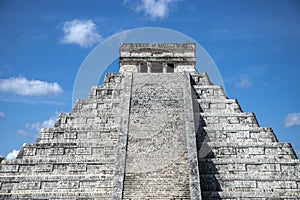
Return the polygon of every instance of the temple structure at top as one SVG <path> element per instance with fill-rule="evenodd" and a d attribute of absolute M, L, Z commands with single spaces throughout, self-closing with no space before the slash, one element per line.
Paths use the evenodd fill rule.
<path fill-rule="evenodd" d="M 195 43 L 156 43 L 157 44 L 149 43 L 127 43 L 120 45 L 120 53 L 119 64 L 121 73 L 126 71 L 128 72 L 151 73 L 170 73 L 187 71 L 190 72 L 195 72 L 195 65 L 196 61 L 195 56 L 195 51 L 196 47 Z"/>

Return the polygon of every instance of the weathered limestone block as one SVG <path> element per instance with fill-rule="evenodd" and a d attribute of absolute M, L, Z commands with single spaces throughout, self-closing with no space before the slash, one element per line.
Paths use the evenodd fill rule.
<path fill-rule="evenodd" d="M 53 170 L 53 164 L 44 164 L 40 163 L 42 164 L 36 164 L 34 167 L 34 171 L 37 172 L 52 172 Z"/>
<path fill-rule="evenodd" d="M 14 188 L 14 182 L 2 182 L 1 187 L 1 191 L 5 192 L 3 193 L 8 193 L 10 191 Z"/>
<path fill-rule="evenodd" d="M 18 172 L 19 170 L 19 165 L 12 164 L 8 164 L 2 163 L 0 166 L 0 173 L 13 172 Z"/>
<path fill-rule="evenodd" d="M 229 189 L 238 188 L 255 188 L 257 187 L 257 183 L 254 179 L 253 181 L 247 180 L 235 180 L 233 181 L 224 181 L 224 182 L 220 184 L 224 186 L 221 187 L 225 187 Z"/>
<path fill-rule="evenodd" d="M 36 147 L 32 145 L 31 147 L 29 144 L 26 144 L 22 149 L 21 153 L 20 151 L 20 156 L 32 156 L 36 155 L 36 151 L 37 151 Z"/>
<path fill-rule="evenodd" d="M 12 189 L 21 190 L 39 190 L 41 186 L 40 187 L 40 182 L 36 181 L 32 181 L 34 182 L 22 182 L 22 184 L 18 184 L 14 185 L 14 188 Z"/>
<path fill-rule="evenodd" d="M 212 85 L 212 84 L 209 79 L 207 73 L 198 73 L 192 72 L 190 73 L 191 75 L 191 79 L 192 77 L 193 84 L 200 85 Z"/>
<path fill-rule="evenodd" d="M 57 188 L 60 189 L 74 189 L 79 188 L 79 181 L 58 181 L 57 184 Z"/>
<path fill-rule="evenodd" d="M 90 148 L 76 148 L 76 153 L 74 154 L 79 154 L 88 155 L 92 154 L 92 149 Z"/>
<path fill-rule="evenodd" d="M 243 148 L 237 148 L 237 154 L 241 154 L 256 155 L 261 155 L 265 154 L 264 147 L 247 147 Z"/>
<path fill-rule="evenodd" d="M 77 133 L 75 132 L 65 132 L 64 135 L 64 139 L 77 139 Z"/>
<path fill-rule="evenodd" d="M 259 181 L 258 183 L 258 187 L 261 188 L 266 189 L 270 188 L 275 189 L 296 189 L 298 188 L 297 185 L 296 181 L 266 181 L 263 182 Z"/>
<path fill-rule="evenodd" d="M 32 169 L 34 165 L 20 165 L 19 170 L 20 173 L 23 174 L 30 173 L 35 170 L 32 170 Z"/>
<path fill-rule="evenodd" d="M 281 171 L 281 169 L 280 164 L 270 163 L 263 163 L 261 164 L 248 164 L 246 165 L 247 171 L 256 171 L 254 172 L 269 171 L 271 172 L 276 171 Z"/>
<path fill-rule="evenodd" d="M 72 163 L 67 166 L 67 170 L 70 172 L 78 172 L 87 171 L 87 164 L 83 163 Z"/>
<path fill-rule="evenodd" d="M 193 87 L 198 95 L 200 99 L 209 98 L 221 98 L 226 99 L 225 93 L 224 92 L 221 86 L 209 85 L 194 85 Z"/>
<path fill-rule="evenodd" d="M 246 171 L 246 164 L 242 163 L 233 163 L 219 164 L 215 164 L 212 162 L 201 162 L 200 169 L 201 171 L 206 172 L 212 173 L 223 172 L 230 172 L 235 171 L 233 172 L 242 171 Z"/>
<path fill-rule="evenodd" d="M 275 147 L 277 146 L 271 147 L 266 147 L 265 150 L 266 154 L 271 154 L 275 152 L 279 155 L 293 155 L 295 154 L 290 144 L 284 143 L 282 143 L 282 145 Z"/>
<path fill-rule="evenodd" d="M 44 140 L 48 140 L 53 139 L 54 135 L 53 134 L 53 130 L 52 130 L 49 128 L 45 128 L 41 129 L 39 137 L 39 139 Z"/>

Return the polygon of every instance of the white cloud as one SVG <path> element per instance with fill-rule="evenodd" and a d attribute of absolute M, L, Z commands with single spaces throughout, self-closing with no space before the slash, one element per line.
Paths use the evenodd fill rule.
<path fill-rule="evenodd" d="M 50 117 L 49 119 L 41 122 L 38 122 L 34 123 L 29 126 L 31 128 L 29 129 L 35 130 L 39 132 L 42 128 L 48 128 L 53 127 L 56 121 L 57 117 L 57 115 Z"/>
<path fill-rule="evenodd" d="M 30 133 L 27 131 L 20 129 L 17 131 L 18 134 L 24 137 L 30 137 L 35 138 L 38 136 L 35 132 L 35 135 L 34 133 Z"/>
<path fill-rule="evenodd" d="M 244 88 L 252 86 L 252 82 L 248 79 L 242 77 L 241 79 L 240 77 L 240 81 L 235 84 L 237 87 Z"/>
<path fill-rule="evenodd" d="M 0 79 L 0 92 L 7 92 L 14 93 L 19 95 L 28 96 L 41 96 L 53 94 L 55 95 L 59 94 L 63 92 L 63 90 L 59 84 L 55 82 L 51 83 L 45 81 L 37 80 L 29 80 L 24 77 L 21 76 L 17 77 L 11 77 L 7 79 Z"/>
<path fill-rule="evenodd" d="M 284 122 L 284 126 L 287 127 L 295 126 L 300 125 L 300 113 L 290 113 L 285 117 Z"/>
<path fill-rule="evenodd" d="M 1 118 L 5 117 L 5 113 L 1 111 L 0 112 L 0 118 Z"/>
<path fill-rule="evenodd" d="M 6 158 L 7 160 L 11 160 L 16 159 L 17 156 L 19 152 L 19 150 L 13 150 L 13 151 L 7 154 Z"/>
<path fill-rule="evenodd" d="M 269 67 L 267 65 L 263 64 L 259 65 L 252 65 L 247 68 L 248 73 L 250 73 L 256 75 L 260 75 L 265 74 L 268 70 Z"/>
<path fill-rule="evenodd" d="M 97 27 L 95 23 L 91 20 L 71 20 L 73 21 L 68 21 L 64 23 L 63 29 L 64 35 L 61 41 L 62 43 L 69 44 L 77 44 L 81 46 L 82 47 L 90 47 L 96 44 L 102 40 L 103 39 L 101 35 L 97 33 Z"/>
<path fill-rule="evenodd" d="M 23 129 L 18 130 L 18 132 L 21 136 L 26 137 L 37 137 L 39 133 L 42 128 L 49 128 L 53 127 L 55 123 L 59 113 L 57 112 L 47 120 L 41 122 L 37 122 L 30 124 L 26 124 L 25 126 L 26 130 L 21 130 Z"/>
<path fill-rule="evenodd" d="M 136 4 L 135 9 L 138 12 L 144 13 L 145 16 L 151 19 L 164 18 L 167 16 L 170 10 L 170 7 L 175 3 L 182 0 L 141 0 Z M 130 0 L 125 0 L 124 3 L 128 3 L 129 1 Z"/>

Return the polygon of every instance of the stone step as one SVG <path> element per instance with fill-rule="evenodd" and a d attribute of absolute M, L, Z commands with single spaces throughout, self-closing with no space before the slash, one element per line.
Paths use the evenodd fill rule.
<path fill-rule="evenodd" d="M 259 125 L 254 114 L 255 113 L 247 112 L 242 112 L 240 113 L 200 113 L 200 118 L 202 118 L 202 120 L 200 123 L 201 126 L 208 127 L 212 126 L 216 128 L 220 128 L 222 129 L 226 126 L 239 129 L 241 126 L 254 127 L 259 127 Z"/>
<path fill-rule="evenodd" d="M 121 73 L 106 73 L 105 78 L 103 82 L 104 85 L 111 85 L 109 84 L 115 85 L 115 83 L 121 83 L 124 77 Z"/>
<path fill-rule="evenodd" d="M 248 158 L 265 155 L 266 156 L 272 156 L 296 158 L 296 155 L 290 144 L 288 143 L 270 142 L 272 143 L 256 142 L 246 142 L 248 143 L 240 142 L 217 142 L 213 141 L 211 142 L 207 142 L 208 147 L 211 149 L 211 153 L 207 156 L 211 157 L 222 158 L 222 157 L 243 158 Z"/>
<path fill-rule="evenodd" d="M 111 142 L 112 142 L 116 139 L 112 138 L 114 139 L 107 139 L 107 141 L 86 141 L 88 142 L 82 141 L 73 141 L 69 143 L 47 143 L 26 143 L 23 147 L 24 150 L 30 150 L 31 148 L 35 149 L 39 149 L 58 148 L 82 148 L 95 147 L 99 147 L 103 148 L 105 147 L 110 148 L 114 148 Z M 106 139 L 105 137 L 104 139 Z"/>
<path fill-rule="evenodd" d="M 199 180 L 204 181 L 204 185 L 208 185 L 210 181 L 214 181 L 214 179 L 221 184 L 225 189 L 229 184 L 231 187 L 231 182 L 238 181 L 248 181 L 256 187 L 260 188 L 264 185 L 261 183 L 265 182 L 267 186 L 271 186 L 271 184 L 275 184 L 275 186 L 270 188 L 277 188 L 276 184 L 290 184 L 283 187 L 286 188 L 298 188 L 298 184 L 300 184 L 300 176 L 299 172 L 295 171 L 294 173 L 281 172 L 279 171 L 275 172 L 259 171 L 261 172 L 252 171 L 252 173 L 239 171 L 239 172 L 233 171 L 235 172 L 227 172 L 215 174 L 202 174 L 200 175 L 201 179 Z M 208 190 L 211 187 L 207 186 Z"/>
<path fill-rule="evenodd" d="M 202 179 L 201 180 L 201 191 L 204 192 L 225 191 L 246 192 L 254 192 L 252 193 L 259 192 L 268 192 L 279 191 L 281 190 L 282 192 L 287 190 L 290 191 L 299 192 L 300 190 L 298 186 L 299 182 L 294 180 L 282 180 L 274 178 L 274 181 L 270 180 L 241 179 L 229 178 L 224 179 L 223 177 L 221 180 L 219 176 L 212 176 L 210 177 L 206 177 Z"/>
<path fill-rule="evenodd" d="M 192 86 L 197 94 L 199 99 L 227 99 L 227 98 L 222 87 L 218 85 L 194 85 Z"/>
<path fill-rule="evenodd" d="M 88 160 L 80 160 L 78 159 L 72 162 L 71 160 L 62 160 L 58 161 L 50 160 L 46 160 L 42 162 L 37 160 L 32 160 L 28 162 L 20 160 L 16 160 L 19 162 L 5 162 L 1 165 L 0 172 L 0 176 L 11 175 L 16 176 L 20 176 L 34 174 L 38 175 L 57 174 L 61 173 L 70 174 L 76 174 L 80 173 L 84 175 L 94 172 L 101 172 L 110 174 L 114 172 L 115 166 L 115 156 L 111 158 L 99 159 L 93 159 L 92 161 Z"/>
<path fill-rule="evenodd" d="M 75 112 L 71 114 L 68 116 L 66 117 L 73 118 L 97 118 L 112 117 L 116 117 L 120 116 L 117 114 L 119 113 L 121 109 L 119 106 L 120 105 L 112 105 L 116 107 L 114 109 L 109 111 L 105 110 L 107 106 L 108 107 L 111 107 L 111 105 L 99 104 L 97 105 L 97 109 L 85 110 L 80 111 L 82 112 Z"/>
<path fill-rule="evenodd" d="M 49 200 L 47 199 L 56 200 L 62 200 L 60 199 L 69 200 L 77 200 L 81 199 L 82 200 L 103 199 L 110 199 L 111 197 L 111 191 L 108 189 L 103 190 L 103 189 L 98 190 L 100 191 L 86 191 L 88 192 L 82 191 L 76 191 L 72 192 L 67 190 L 58 192 L 50 192 L 30 191 L 23 191 L 25 192 L 18 191 L 18 193 L 13 193 L 15 192 L 9 193 L 0 193 L 0 199 L 16 199 L 41 200 Z"/>
<path fill-rule="evenodd" d="M 201 112 L 205 112 L 224 113 L 233 113 L 238 112 L 238 113 L 242 112 L 241 108 L 236 99 L 222 99 L 216 98 L 218 99 L 212 98 L 214 99 L 197 99 L 198 104 L 199 103 L 201 110 Z"/>
<path fill-rule="evenodd" d="M 107 157 L 110 155 L 115 155 L 116 151 L 117 139 L 109 139 L 99 142 L 90 142 L 88 140 L 85 144 L 83 140 L 79 143 L 74 142 L 72 143 L 44 143 L 26 144 L 21 150 L 17 158 L 29 159 L 42 160 L 54 157 L 64 156 L 64 159 L 73 158 L 73 159 L 77 157 L 80 158 L 86 158 L 89 156 Z"/>
<path fill-rule="evenodd" d="M 124 199 L 139 199 L 156 200 L 160 199 L 164 200 L 168 199 L 175 200 L 189 200 L 191 199 L 190 195 L 185 195 L 175 196 L 165 195 L 160 193 L 156 194 L 159 196 L 148 195 L 150 196 L 144 195 L 146 196 L 142 195 L 144 196 L 136 195 L 128 195 L 124 196 Z M 174 191 L 174 193 L 177 192 L 178 194 L 178 190 Z"/>
<path fill-rule="evenodd" d="M 212 85 L 212 83 L 211 83 L 207 74 L 208 73 L 200 72 L 201 73 L 190 72 L 192 83 L 194 85 Z"/>
<path fill-rule="evenodd" d="M 46 164 L 72 164 L 72 163 L 77 165 L 84 164 L 96 164 L 101 166 L 105 166 L 106 164 L 110 164 L 114 163 L 114 159 L 113 162 L 111 162 L 99 163 L 99 158 L 101 158 L 101 156 L 96 157 L 96 156 L 87 157 L 86 155 L 85 159 L 84 159 L 80 157 L 67 158 L 58 160 L 53 158 L 48 157 L 44 157 L 42 164 L 38 159 L 23 159 L 7 160 L 3 160 L 1 163 L 0 167 L 10 165 L 10 166 L 17 165 L 27 165 Z M 113 161 L 109 159 L 108 159 L 108 161 Z"/>
<path fill-rule="evenodd" d="M 94 116 L 76 117 L 70 116 L 64 117 L 60 116 L 57 121 L 55 125 L 57 127 L 65 128 L 69 127 L 76 128 L 89 126 L 91 128 L 96 127 L 94 128 L 103 126 L 104 127 L 117 126 L 120 118 L 112 113 L 106 113 L 106 115 L 104 116 Z"/>
<path fill-rule="evenodd" d="M 78 122 L 74 123 L 75 122 L 69 123 L 62 123 L 58 125 L 59 128 L 66 129 L 74 128 L 81 129 L 88 127 L 86 126 L 91 127 L 89 128 L 93 130 L 108 131 L 113 131 L 117 130 L 118 126 L 119 125 L 114 123 L 98 124 L 91 124 L 87 123 L 85 119 L 81 120 L 75 120 Z"/>
<path fill-rule="evenodd" d="M 41 155 L 25 156 L 21 157 L 24 159 L 33 160 L 37 161 L 44 162 L 44 160 L 55 160 L 60 159 L 63 155 L 64 159 L 71 160 L 71 159 L 80 161 L 89 160 L 97 160 L 98 162 L 102 161 L 103 162 L 106 160 L 112 160 L 114 159 L 116 155 L 116 151 L 112 152 L 107 152 L 101 149 L 100 151 L 99 149 L 99 153 L 87 154 L 78 154 L 74 155 L 70 154 L 63 154 L 45 155 Z M 76 156 L 76 160 L 75 158 Z"/>
<path fill-rule="evenodd" d="M 55 135 L 53 139 L 51 138 L 39 138 L 38 143 L 39 144 L 47 144 L 53 142 L 53 143 L 57 143 L 60 141 L 64 143 L 70 143 L 83 144 L 86 142 L 92 144 L 92 146 L 99 146 L 99 142 L 93 141 L 91 140 L 95 140 L 97 139 L 101 141 L 100 144 L 105 143 L 103 140 L 106 140 L 108 144 L 109 143 L 113 143 L 114 145 L 117 141 L 118 139 L 117 132 L 115 135 L 109 136 L 103 136 L 99 134 L 99 136 L 93 136 L 93 138 L 89 138 L 85 137 L 85 138 L 83 137 L 87 135 L 83 133 L 81 136 L 81 134 L 77 134 L 76 138 L 63 138 L 63 135 L 61 138 L 56 136 Z M 78 142 L 80 139 L 80 143 Z"/>
<path fill-rule="evenodd" d="M 65 129 L 56 127 L 52 128 L 45 128 L 41 129 L 40 134 L 37 141 L 39 143 L 43 141 L 44 144 L 48 139 L 50 143 L 55 143 L 54 139 L 58 139 L 59 141 L 64 143 L 63 139 L 64 140 L 77 140 L 79 141 L 87 139 L 93 141 L 93 139 L 107 138 L 111 138 L 113 139 L 117 137 L 118 137 L 118 125 L 113 126 L 100 125 L 99 128 L 98 129 L 94 129 L 90 128 L 91 129 L 81 128 L 74 129 L 66 128 Z M 100 126 L 102 127 L 101 129 Z"/>
<path fill-rule="evenodd" d="M 110 188 L 112 191 L 113 183 L 113 174 L 104 174 L 103 176 L 96 178 L 90 178 L 87 174 L 87 178 L 75 176 L 71 179 L 68 174 L 65 176 L 69 179 L 65 179 L 60 176 L 48 178 L 50 177 L 42 177 L 39 175 L 34 179 L 33 177 L 32 179 L 26 178 L 22 179 L 22 178 L 4 181 L 0 182 L 1 186 L 0 187 L 0 193 L 8 193 L 11 191 L 16 191 L 29 193 L 30 192 L 36 193 L 37 192 L 60 192 L 66 189 L 70 189 L 70 192 L 83 191 L 87 192 L 88 191 L 92 192 L 93 191 L 98 191 L 102 188 Z"/>
<path fill-rule="evenodd" d="M 276 163 L 283 165 L 287 164 L 288 165 L 294 165 L 296 166 L 300 164 L 300 160 L 298 159 L 290 159 L 276 158 L 271 157 L 273 156 L 268 157 L 270 158 L 263 156 L 262 157 L 258 159 L 256 158 L 241 158 L 237 159 L 225 158 L 202 158 L 198 159 L 199 161 L 199 163 L 210 163 L 218 165 L 237 164 L 263 164 Z"/>
<path fill-rule="evenodd" d="M 49 174 L 43 174 L 21 175 L 15 176 L 17 175 L 0 175 L 2 183 L 10 181 L 17 183 L 18 182 L 25 182 L 44 181 L 46 180 L 51 182 L 64 181 L 68 181 L 72 182 L 77 181 L 82 182 L 89 181 L 96 181 L 100 180 L 104 181 L 104 179 L 110 178 L 112 179 L 114 174 L 110 173 L 106 173 L 106 171 L 99 171 L 99 174 L 90 173 L 88 174 L 78 174 L 60 173 L 51 175 Z"/>
<path fill-rule="evenodd" d="M 300 197 L 300 189 L 289 190 L 283 189 L 274 189 L 273 191 L 252 189 L 251 191 L 213 191 L 207 192 L 203 191 L 202 194 L 202 198 L 206 200 L 227 199 L 225 200 L 242 199 L 262 200 L 269 199 L 286 199 L 284 200 L 291 199 L 299 199 Z"/>
<path fill-rule="evenodd" d="M 257 159 L 256 157 L 254 158 L 240 158 L 236 159 L 230 158 L 220 158 L 210 159 L 206 158 L 202 159 L 199 159 L 199 167 L 201 175 L 210 174 L 224 174 L 233 173 L 231 174 L 240 173 L 260 173 L 260 172 L 268 174 L 269 172 L 274 173 L 281 173 L 287 176 L 291 175 L 294 176 L 299 176 L 300 170 L 300 161 L 297 159 L 273 159 L 269 157 Z M 255 176 L 258 178 L 260 176 Z"/>
<path fill-rule="evenodd" d="M 30 178 L 26 177 L 15 179 L 8 180 L 5 177 L 1 184 L 1 188 L 0 193 L 7 193 L 12 190 L 17 190 L 21 193 L 25 190 L 29 192 L 35 193 L 52 192 L 79 192 L 77 191 L 86 192 L 98 192 L 102 190 L 112 190 L 113 175 L 108 175 L 104 174 L 98 177 L 92 176 L 72 176 L 64 175 L 52 177 L 46 176 L 38 176 L 34 177 L 34 175 Z"/>
<path fill-rule="evenodd" d="M 215 147 L 227 147 L 231 146 L 240 147 L 273 147 L 287 147 L 291 148 L 291 147 L 290 143 L 282 142 L 274 142 L 268 143 L 270 142 L 258 142 L 244 143 L 232 141 L 230 142 L 219 142 L 209 141 L 208 144 Z"/>
<path fill-rule="evenodd" d="M 198 140 L 201 141 L 206 137 L 206 141 L 225 142 L 276 142 L 278 141 L 276 137 L 271 128 L 259 127 L 255 127 L 247 128 L 247 130 L 231 130 L 226 129 L 220 130 L 214 128 L 216 127 L 199 127 L 197 135 L 198 135 Z M 227 128 L 229 127 L 224 127 Z"/>
<path fill-rule="evenodd" d="M 112 97 L 108 99 L 108 98 L 97 97 L 92 97 L 89 99 L 85 100 L 81 100 L 77 101 L 77 102 L 71 113 L 74 115 L 76 114 L 80 114 L 84 113 L 88 111 L 92 111 L 97 112 L 94 110 L 107 110 L 111 108 L 112 107 L 116 108 L 121 102 L 122 98 L 118 96 L 122 95 L 121 91 L 117 90 L 113 90 L 113 95 Z M 115 93 L 121 93 L 117 95 Z"/>

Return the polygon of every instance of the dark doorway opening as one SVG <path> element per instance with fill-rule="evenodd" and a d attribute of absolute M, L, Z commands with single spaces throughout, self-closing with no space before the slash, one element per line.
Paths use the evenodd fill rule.
<path fill-rule="evenodd" d="M 151 73 L 163 73 L 163 67 L 161 63 L 152 63 L 151 69 Z"/>
<path fill-rule="evenodd" d="M 140 66 L 140 70 L 139 68 L 140 71 L 138 72 L 143 73 L 147 73 L 147 64 L 145 63 L 141 63 Z"/>
<path fill-rule="evenodd" d="M 174 64 L 172 63 L 167 63 L 167 73 L 174 73 Z"/>

